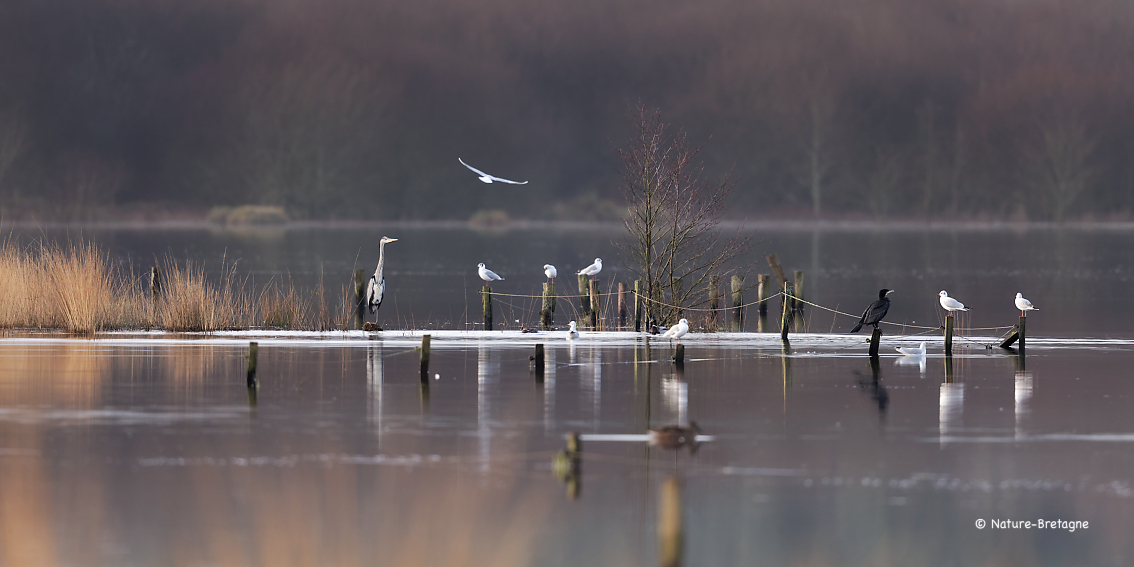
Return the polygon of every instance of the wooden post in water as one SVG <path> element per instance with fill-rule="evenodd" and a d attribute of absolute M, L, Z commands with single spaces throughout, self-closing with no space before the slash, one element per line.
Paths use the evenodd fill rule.
<path fill-rule="evenodd" d="M 352 328 L 357 330 L 363 328 L 365 317 L 365 307 L 364 303 L 365 297 L 365 275 L 364 271 L 360 269 L 356 269 L 353 273 L 354 307 L 352 314 Z"/>
<path fill-rule="evenodd" d="M 759 317 L 766 317 L 767 313 L 767 299 L 770 288 L 770 276 L 766 274 L 758 274 L 758 290 L 759 312 Z"/>
<path fill-rule="evenodd" d="M 673 361 L 679 368 L 683 368 L 684 358 L 684 344 L 678 343 L 675 348 L 674 356 L 673 357 Z"/>
<path fill-rule="evenodd" d="M 948 314 L 945 319 L 944 343 L 946 356 L 952 356 L 952 347 L 954 328 L 954 318 L 952 314 Z"/>
<path fill-rule="evenodd" d="M 533 368 L 537 381 L 542 382 L 543 380 L 545 360 L 544 347 L 544 343 L 537 343 L 535 346 L 535 351 L 533 359 Z"/>
<path fill-rule="evenodd" d="M 739 275 L 733 275 L 731 279 L 732 305 L 732 320 L 731 327 L 733 332 L 743 332 L 743 302 L 744 304 L 743 295 L 744 277 Z"/>
<path fill-rule="evenodd" d="M 485 285 L 482 290 L 482 306 L 484 330 L 488 331 L 493 330 L 492 299 L 492 289 L 487 285 Z"/>
<path fill-rule="evenodd" d="M 1021 316 L 1019 320 L 1018 332 L 1019 336 L 1019 345 L 1020 353 L 1022 354 L 1024 350 L 1025 346 L 1026 328 L 1026 316 Z"/>
<path fill-rule="evenodd" d="M 880 340 L 882 333 L 880 329 L 874 327 L 870 341 L 869 354 L 870 358 L 877 358 Z"/>
<path fill-rule="evenodd" d="M 683 538 L 681 492 L 680 482 L 677 477 L 670 477 L 663 483 L 661 491 L 658 515 L 659 562 L 661 567 L 680 567 L 683 553 Z"/>
<path fill-rule="evenodd" d="M 1020 326 L 1015 326 L 1011 332 L 1005 337 L 999 345 L 1002 348 L 1008 348 L 1021 338 L 1021 331 Z M 1024 319 L 1021 317 L 1021 321 Z"/>
<path fill-rule="evenodd" d="M 557 302 L 554 282 L 543 284 L 543 293 L 541 315 L 541 329 L 545 331 L 549 330 L 553 327 L 554 314 L 557 306 Z"/>
<path fill-rule="evenodd" d="M 425 333 L 422 337 L 420 360 L 420 377 L 422 382 L 428 383 L 428 373 L 430 357 L 430 351 L 431 335 Z"/>
<path fill-rule="evenodd" d="M 578 280 L 580 303 L 580 311 L 581 317 L 578 324 L 585 326 L 590 319 L 591 308 L 590 299 L 590 295 L 589 276 L 582 274 L 578 274 Z"/>
<path fill-rule="evenodd" d="M 590 324 L 593 329 L 597 330 L 601 330 L 600 326 L 601 320 L 601 306 L 599 284 L 599 280 L 590 280 L 589 284 L 590 306 Z"/>
<path fill-rule="evenodd" d="M 642 299 L 643 288 L 641 280 L 634 280 L 634 328 L 635 332 L 641 332 L 642 328 L 643 310 L 643 297 Z"/>
<path fill-rule="evenodd" d="M 782 290 L 788 281 L 778 259 L 777 255 L 773 253 L 765 258 L 772 269 L 773 274 L 776 278 L 778 284 L 778 288 Z"/>
<path fill-rule="evenodd" d="M 618 287 L 618 329 L 620 330 L 626 327 L 627 322 L 629 293 L 627 286 L 624 282 L 619 282 Z"/>
<path fill-rule="evenodd" d="M 719 295 L 720 279 L 716 274 L 709 277 L 709 330 L 713 332 L 717 331 L 719 317 L 720 299 Z"/>
<path fill-rule="evenodd" d="M 797 311 L 801 311 L 804 305 L 801 301 L 803 298 L 803 292 L 804 272 L 800 270 L 794 270 L 794 284 L 793 288 L 794 292 L 793 294 L 796 299 L 793 300 L 793 310 Z"/>
<path fill-rule="evenodd" d="M 247 388 L 254 388 L 258 387 L 258 383 L 256 379 L 258 348 L 258 342 L 249 342 L 249 349 L 247 357 L 248 361 L 247 368 Z"/>
<path fill-rule="evenodd" d="M 781 335 L 781 340 L 787 343 L 790 323 L 792 316 L 791 301 L 787 298 L 792 292 L 791 283 L 786 283 L 784 287 L 784 292 L 782 306 Z"/>

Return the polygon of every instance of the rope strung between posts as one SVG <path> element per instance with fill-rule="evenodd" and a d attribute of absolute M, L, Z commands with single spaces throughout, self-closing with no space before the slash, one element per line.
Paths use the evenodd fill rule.
<path fill-rule="evenodd" d="M 743 308 L 754 305 L 757 305 L 765 301 L 769 301 L 774 298 L 785 294 L 782 291 L 768 297 L 763 300 L 759 300 L 737 306 L 717 308 L 703 308 L 683 307 L 665 303 L 631 291 L 630 292 L 646 301 L 652 302 L 668 308 L 689 311 L 704 311 L 708 312 L 719 311 L 728 311 L 739 308 Z"/>
<path fill-rule="evenodd" d="M 776 293 L 766 298 L 737 306 L 714 308 L 699 308 L 678 306 L 653 299 L 632 290 L 626 290 L 644 300 L 668 308 L 689 311 L 714 312 L 725 312 L 739 308 L 744 308 L 766 302 L 781 296 L 785 296 L 799 302 L 834 313 L 857 319 L 862 316 L 844 312 L 811 302 L 782 291 Z M 886 321 L 879 322 L 886 325 L 926 330 L 908 336 L 916 336 L 930 332 L 943 330 L 945 326 L 926 326 Z M 957 331 L 995 331 L 1014 328 L 1015 324 L 1005 326 L 983 327 L 957 327 Z M 535 299 L 543 299 L 544 295 L 511 294 L 492 291 L 492 296 L 513 297 Z M 583 293 L 569 295 L 554 295 L 555 298 L 568 300 L 583 297 Z M 483 289 L 478 292 L 484 294 Z M 509 305 L 515 308 L 519 307 Z"/>

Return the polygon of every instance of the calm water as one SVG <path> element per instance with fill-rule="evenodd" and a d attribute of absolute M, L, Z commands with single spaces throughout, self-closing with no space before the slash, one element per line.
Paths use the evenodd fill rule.
<path fill-rule="evenodd" d="M 921 341 L 890 327 L 879 364 L 871 366 L 862 337 L 797 334 L 786 353 L 776 335 L 690 334 L 682 371 L 669 361 L 672 345 L 623 333 L 588 334 L 570 343 L 559 334 L 434 332 L 428 387 L 418 379 L 417 333 L 387 332 L 375 341 L 358 334 L 172 336 L 120 334 L 90 339 L 8 333 L 0 337 L 0 565 L 658 565 L 663 484 L 679 479 L 685 565 L 1128 565 L 1134 558 L 1128 527 L 1134 518 L 1133 340 L 1124 322 L 1134 309 L 1125 292 L 1134 262 L 1123 233 L 1037 232 L 756 234 L 788 267 L 807 271 L 808 298 L 859 312 L 881 286 L 897 288 L 890 320 L 935 324 L 934 294 L 943 287 L 973 307 L 972 326 L 1014 323 L 1011 298 L 1021 290 L 1041 308 L 1030 317 L 1027 357 L 979 345 L 992 337 L 969 335 L 947 362 L 934 334 L 926 358 L 898 357 L 891 347 Z M 543 262 L 561 263 L 561 272 L 602 255 L 614 278 L 622 278 L 609 240 L 618 234 L 404 230 L 181 234 L 128 231 L 84 234 L 136 265 L 168 253 L 219 264 L 224 253 L 261 278 L 289 274 L 300 283 L 352 270 L 360 242 L 390 231 L 389 280 L 402 322 L 456 310 L 459 329 L 476 262 L 484 260 L 521 293 L 538 288 Z M 691 420 L 710 436 L 694 454 L 616 438 Z M 584 435 L 580 478 L 571 486 L 556 478 L 551 460 L 570 430 Z M 259 340 L 259 391 L 252 397 L 243 382 L 248 340 Z M 528 359 L 537 341 L 548 347 L 543 380 L 535 378 Z M 809 330 L 822 334 L 843 324 L 812 309 Z M 1034 528 L 1039 519 L 1088 523 L 1075 530 Z M 1033 521 L 1033 528 L 993 528 L 992 521 Z"/>

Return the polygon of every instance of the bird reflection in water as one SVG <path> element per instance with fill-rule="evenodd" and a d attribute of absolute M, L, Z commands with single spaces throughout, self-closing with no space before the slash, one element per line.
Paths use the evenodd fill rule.
<path fill-rule="evenodd" d="M 878 357 L 870 357 L 871 375 L 868 379 L 861 371 L 857 370 L 853 372 L 856 377 L 857 384 L 862 391 L 869 395 L 878 408 L 880 417 L 884 419 L 888 405 L 889 396 L 885 387 L 880 381 L 880 363 Z"/>
<path fill-rule="evenodd" d="M 554 474 L 567 485 L 567 497 L 573 500 L 578 498 L 581 488 L 581 445 L 580 438 L 577 432 L 571 432 L 566 435 L 566 447 L 555 454 L 552 465 Z"/>

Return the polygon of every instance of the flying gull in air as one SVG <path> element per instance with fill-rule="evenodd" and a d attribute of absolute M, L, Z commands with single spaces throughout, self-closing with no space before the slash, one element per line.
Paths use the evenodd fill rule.
<path fill-rule="evenodd" d="M 489 184 L 494 182 L 499 182 L 511 184 L 527 184 L 528 181 L 519 182 L 506 179 L 490 175 L 471 166 L 466 163 L 460 158 L 458 158 L 461 164 L 479 175 L 478 179 L 484 183 Z"/>
<path fill-rule="evenodd" d="M 958 311 L 968 311 L 969 309 L 964 306 L 964 304 L 953 298 L 949 297 L 946 291 L 942 290 L 939 294 L 939 300 L 942 307 L 949 312 Z"/>
<path fill-rule="evenodd" d="M 504 279 L 492 271 L 487 269 L 484 263 L 478 263 L 478 273 L 479 277 L 487 283 L 496 280 L 504 280 Z"/>
<path fill-rule="evenodd" d="M 1021 312 L 1021 317 L 1026 317 L 1026 312 L 1032 310 L 1037 310 L 1030 301 L 1022 296 L 1022 293 L 1017 292 L 1015 299 L 1015 305 Z"/>
<path fill-rule="evenodd" d="M 890 304 L 890 300 L 887 296 L 895 290 L 881 289 L 879 292 L 879 299 L 871 304 L 864 312 L 860 320 L 850 332 L 853 333 L 857 332 L 865 325 L 872 325 L 876 330 L 879 323 L 888 311 Z"/>

